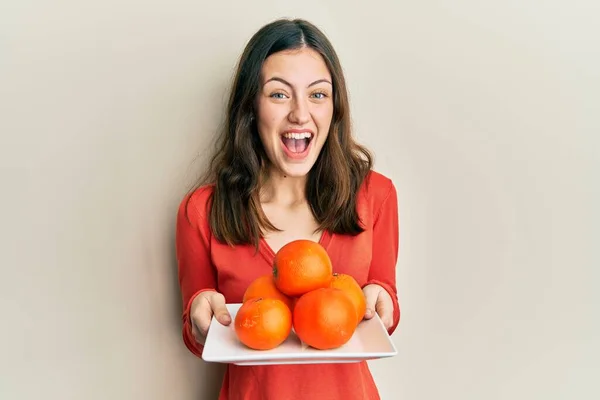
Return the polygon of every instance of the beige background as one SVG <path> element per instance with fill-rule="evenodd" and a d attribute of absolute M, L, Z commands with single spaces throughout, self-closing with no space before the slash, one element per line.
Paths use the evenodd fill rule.
<path fill-rule="evenodd" d="M 403 314 L 395 339 L 400 355 L 371 365 L 384 400 L 597 399 L 600 354 L 599 237 L 600 30 L 598 1 L 536 1 L 304 2 L 65 1 L 3 1 L 0 9 L 1 168 L 0 393 L 1 400 L 187 400 L 216 398 L 221 370 L 189 355 L 180 338 L 180 310 L 173 248 L 175 207 L 203 161 L 203 147 L 209 144 L 220 117 L 234 63 L 250 35 L 263 24 L 278 16 L 301 16 L 320 24 L 336 46 L 348 77 L 357 136 L 377 153 L 376 168 L 394 179 L 399 191 L 401 242 L 398 278 Z"/>

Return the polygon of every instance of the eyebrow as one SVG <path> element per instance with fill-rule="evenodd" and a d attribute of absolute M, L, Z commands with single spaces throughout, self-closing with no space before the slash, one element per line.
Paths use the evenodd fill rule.
<path fill-rule="evenodd" d="M 290 87 L 292 87 L 292 86 L 289 82 L 282 78 L 278 77 L 273 77 L 264 82 L 266 83 L 265 84 L 271 81 L 277 81 L 282 83 Z M 327 79 L 323 78 L 315 81 L 308 85 L 308 87 L 310 87 L 320 83 L 328 83 L 331 85 L 333 84 Z"/>

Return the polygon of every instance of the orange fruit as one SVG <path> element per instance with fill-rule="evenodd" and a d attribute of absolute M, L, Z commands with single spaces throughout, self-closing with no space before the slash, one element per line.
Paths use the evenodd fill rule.
<path fill-rule="evenodd" d="M 282 301 L 278 299 L 266 298 L 255 298 L 249 300 L 241 305 L 235 317 L 234 326 L 235 332 L 241 343 L 254 350 L 267 350 L 275 348 L 285 341 L 291 332 L 292 326 L 292 314 L 288 306 Z"/>
<path fill-rule="evenodd" d="M 313 290 L 326 287 L 330 284 L 332 277 L 332 263 L 325 249 L 318 243 L 308 240 L 295 240 L 285 245 L 276 253 L 273 268 L 274 282 L 278 289 L 285 294 L 292 297 L 299 296 Z"/>
<path fill-rule="evenodd" d="M 357 318 L 357 323 L 360 323 L 363 319 L 366 312 L 366 299 L 362 290 L 358 283 L 351 275 L 340 273 L 334 273 L 333 278 L 330 284 L 330 287 L 341 289 L 349 296 L 355 307 Z"/>
<path fill-rule="evenodd" d="M 321 288 L 308 292 L 299 298 L 296 304 L 293 315 L 293 325 L 295 332 L 299 339 L 307 345 L 320 350 L 327 350 L 337 348 L 348 342 L 354 333 L 357 326 L 356 310 L 350 298 L 343 290 L 335 288 Z"/>
<path fill-rule="evenodd" d="M 271 274 L 266 274 L 255 279 L 247 288 L 243 296 L 242 302 L 245 302 L 251 299 L 258 298 L 272 298 L 281 300 L 292 310 L 293 303 L 292 299 L 281 292 L 275 285 L 273 275 Z"/>

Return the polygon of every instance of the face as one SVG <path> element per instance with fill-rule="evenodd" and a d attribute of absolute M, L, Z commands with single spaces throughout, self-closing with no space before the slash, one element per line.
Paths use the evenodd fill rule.
<path fill-rule="evenodd" d="M 296 50 L 285 51 L 271 55 L 263 64 L 261 82 L 262 86 L 257 97 L 257 123 L 259 134 L 274 171 L 290 177 L 301 177 L 306 176 L 314 164 L 327 138 L 333 114 L 333 89 L 331 75 L 321 55 L 312 49 L 305 48 Z"/>

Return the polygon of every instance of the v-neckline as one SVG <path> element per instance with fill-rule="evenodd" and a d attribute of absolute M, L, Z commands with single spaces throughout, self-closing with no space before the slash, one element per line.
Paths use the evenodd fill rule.
<path fill-rule="evenodd" d="M 276 253 L 262 236 L 259 240 L 259 248 L 260 252 L 270 266 L 273 264 Z M 317 243 L 324 247 L 326 251 L 333 236 L 328 230 L 324 230 L 322 233 L 320 238 Z"/>

